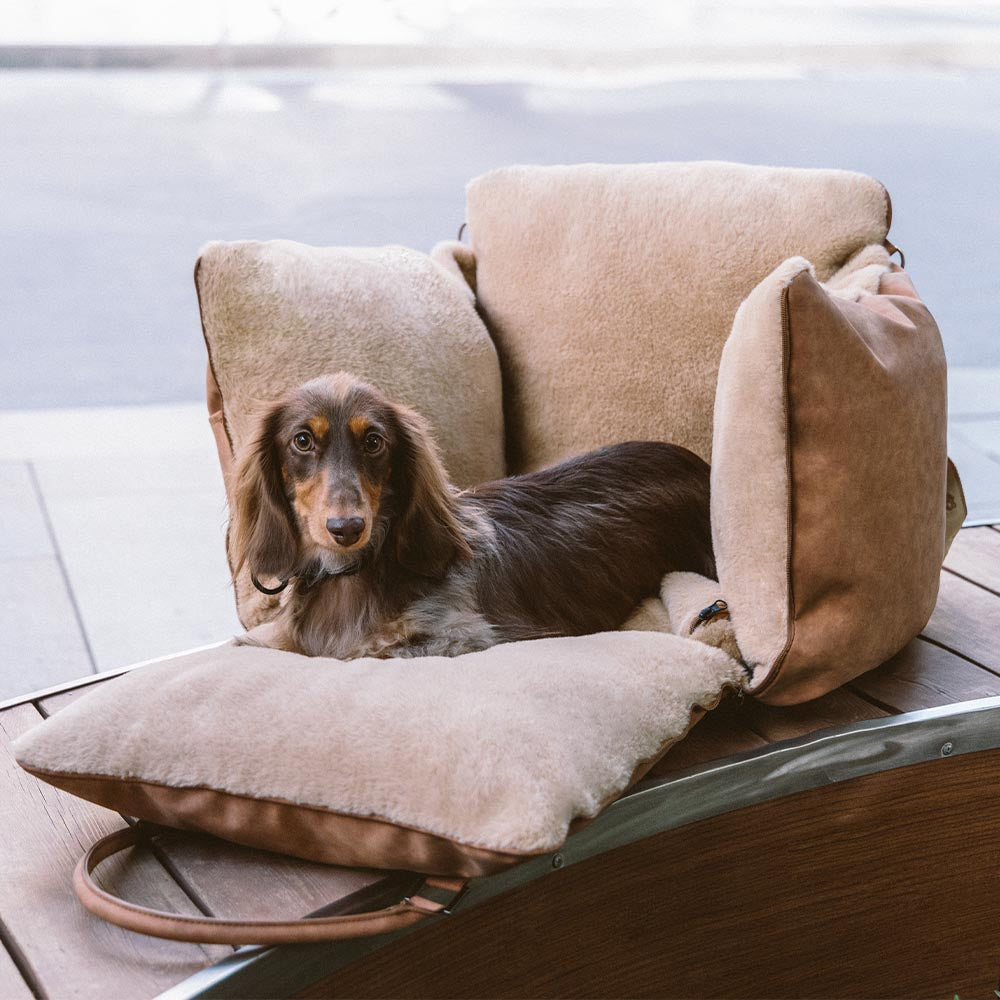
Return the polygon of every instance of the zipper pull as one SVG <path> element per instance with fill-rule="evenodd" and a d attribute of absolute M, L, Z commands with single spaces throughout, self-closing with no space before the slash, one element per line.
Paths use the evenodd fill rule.
<path fill-rule="evenodd" d="M 692 628 L 692 632 L 698 627 L 711 621 L 718 617 L 729 617 L 728 610 L 728 604 L 724 599 L 719 599 L 712 604 L 698 612 L 696 620 Z"/>

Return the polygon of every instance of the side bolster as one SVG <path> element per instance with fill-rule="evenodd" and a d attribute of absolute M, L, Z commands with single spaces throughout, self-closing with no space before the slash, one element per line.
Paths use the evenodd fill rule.
<path fill-rule="evenodd" d="M 476 290 L 476 259 L 473 249 L 468 245 L 456 240 L 438 242 L 431 250 L 430 257 L 452 277 L 456 279 L 463 289 L 470 293 L 470 297 L 474 302 Z"/>
<path fill-rule="evenodd" d="M 805 273 L 789 284 L 789 359 L 788 392 L 792 519 L 792 640 L 778 672 L 756 694 L 772 704 L 791 704 L 821 695 L 887 660 L 921 630 L 933 612 L 944 551 L 947 465 L 945 360 L 937 327 L 903 271 L 885 271 L 877 295 L 862 293 L 854 300 L 834 295 Z"/>
<path fill-rule="evenodd" d="M 745 662 L 754 670 L 754 687 L 764 684 L 790 642 L 791 621 L 789 588 L 791 499 L 787 447 L 784 322 L 784 305 L 788 284 L 801 274 L 811 274 L 811 264 L 801 257 L 786 261 L 754 289 L 738 310 L 721 362 L 715 404 L 711 496 L 713 541 L 722 593 L 728 603 L 737 641 Z"/>

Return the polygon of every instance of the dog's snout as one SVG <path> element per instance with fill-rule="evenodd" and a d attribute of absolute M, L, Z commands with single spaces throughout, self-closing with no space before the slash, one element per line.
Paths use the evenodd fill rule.
<path fill-rule="evenodd" d="M 360 517 L 354 516 L 346 518 L 340 518 L 332 517 L 327 519 L 326 524 L 327 529 L 339 545 L 346 547 L 353 545 L 361 536 L 365 528 L 365 520 Z"/>

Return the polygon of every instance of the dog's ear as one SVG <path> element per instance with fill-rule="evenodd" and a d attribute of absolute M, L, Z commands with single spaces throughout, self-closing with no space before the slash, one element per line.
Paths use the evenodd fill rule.
<path fill-rule="evenodd" d="M 418 413 L 401 406 L 395 406 L 395 412 L 399 434 L 398 456 L 394 463 L 394 491 L 399 500 L 399 511 L 394 529 L 397 558 L 404 567 L 421 576 L 441 578 L 456 557 L 471 558 L 472 553 L 456 514 L 456 502 L 448 483 L 446 473 L 425 421 Z"/>
<path fill-rule="evenodd" d="M 256 438 L 240 457 L 235 468 L 232 506 L 231 533 L 234 574 L 238 574 L 245 565 L 255 577 L 285 580 L 293 573 L 299 554 L 294 516 L 284 490 L 276 436 L 280 426 L 283 407 L 279 404 L 266 413 L 261 421 Z"/>

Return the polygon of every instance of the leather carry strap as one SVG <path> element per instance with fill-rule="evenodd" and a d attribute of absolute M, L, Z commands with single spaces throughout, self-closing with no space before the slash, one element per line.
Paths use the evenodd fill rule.
<path fill-rule="evenodd" d="M 465 888 L 466 880 L 426 876 L 416 893 L 386 908 L 366 912 L 280 921 L 245 921 L 203 916 L 190 916 L 155 910 L 126 901 L 100 888 L 92 878 L 93 871 L 102 861 L 123 850 L 147 842 L 147 834 L 140 826 L 126 828 L 106 836 L 93 845 L 77 865 L 73 877 L 74 888 L 82 904 L 91 912 L 109 922 L 130 930 L 157 937 L 189 942 L 235 945 L 266 945 L 337 940 L 375 935 L 402 929 L 435 914 L 446 913 Z"/>

